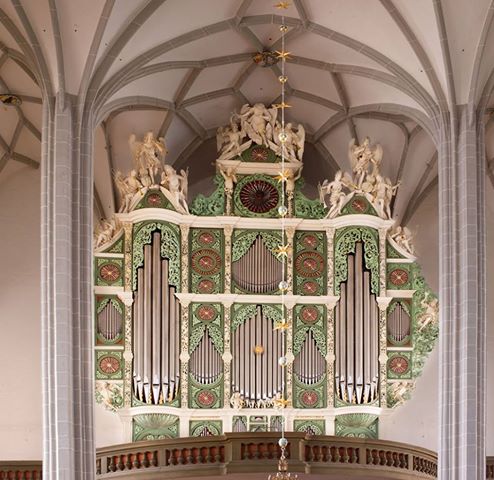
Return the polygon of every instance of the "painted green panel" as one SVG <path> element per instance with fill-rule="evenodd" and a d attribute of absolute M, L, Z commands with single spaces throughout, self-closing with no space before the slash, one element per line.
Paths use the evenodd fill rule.
<path fill-rule="evenodd" d="M 170 438 L 175 438 L 179 436 L 179 417 L 174 415 L 153 413 L 151 414 L 144 414 L 133 416 L 133 441 L 156 440 Z"/>
<path fill-rule="evenodd" d="M 335 418 L 335 435 L 345 437 L 367 438 L 378 439 L 378 416 L 364 413 L 354 413 L 352 414 L 340 415 Z"/>

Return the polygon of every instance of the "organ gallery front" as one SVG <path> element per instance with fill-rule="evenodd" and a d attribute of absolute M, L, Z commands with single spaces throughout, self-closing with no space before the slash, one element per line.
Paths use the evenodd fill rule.
<path fill-rule="evenodd" d="M 383 150 L 368 139 L 348 145 L 351 172 L 336 172 L 333 180 L 320 179 L 318 199 L 307 198 L 302 191 L 305 132 L 303 126 L 286 124 L 287 142 L 277 142 L 279 125 L 276 109 L 246 105 L 231 117 L 230 125 L 218 129 L 215 192 L 188 200 L 188 172 L 166 163 L 164 142 L 149 133 L 142 139 L 131 138 L 134 168 L 124 175 L 118 171 L 115 180 L 121 196 L 121 212 L 103 222 L 95 238 L 95 369 L 97 401 L 121 417 L 129 441 L 185 436 L 215 435 L 225 432 L 280 431 L 284 415 L 287 431 L 377 438 L 380 414 L 407 401 L 437 336 L 437 298 L 424 281 L 414 255 L 411 233 L 390 219 L 390 208 L 397 186 L 381 174 Z M 280 172 L 281 148 L 286 159 L 284 172 Z M 282 239 L 280 205 L 285 227 Z M 279 302 L 282 288 L 285 302 Z M 286 268 L 280 265 L 285 254 Z"/>

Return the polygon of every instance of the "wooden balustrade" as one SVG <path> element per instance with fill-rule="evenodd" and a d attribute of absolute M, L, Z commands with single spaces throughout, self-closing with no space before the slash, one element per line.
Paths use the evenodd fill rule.
<path fill-rule="evenodd" d="M 277 443 L 279 433 L 230 433 L 213 437 L 196 437 L 139 442 L 97 449 L 97 479 L 122 477 L 126 479 L 153 478 L 155 473 L 166 474 L 167 479 L 183 477 L 186 471 L 188 477 L 207 475 L 221 476 L 232 473 L 268 473 L 276 471 L 276 460 L 281 453 Z M 365 473 L 382 478 L 405 479 L 437 479 L 437 454 L 427 450 L 400 443 L 378 440 L 309 435 L 287 432 L 286 436 L 289 441 L 287 452 L 291 471 L 319 474 L 344 474 L 346 478 L 359 478 Z M 42 480 L 41 462 L 0 462 L 0 480 Z M 494 457 L 487 457 L 486 479 L 494 479 Z"/>
<path fill-rule="evenodd" d="M 41 480 L 42 476 L 42 465 L 41 461 L 18 461 L 6 462 L 0 461 L 0 480 Z"/>

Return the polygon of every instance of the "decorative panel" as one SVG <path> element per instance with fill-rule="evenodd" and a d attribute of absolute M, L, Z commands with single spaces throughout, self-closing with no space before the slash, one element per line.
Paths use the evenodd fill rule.
<path fill-rule="evenodd" d="M 252 217 L 278 217 L 278 208 L 281 203 L 281 192 L 280 185 L 270 176 L 263 174 L 255 174 L 253 175 L 245 176 L 239 180 L 236 186 L 234 194 L 234 213 L 241 216 Z"/>
<path fill-rule="evenodd" d="M 179 417 L 174 415 L 152 413 L 154 414 L 141 414 L 133 416 L 133 441 L 154 440 L 169 438 L 176 438 L 179 434 Z"/>
<path fill-rule="evenodd" d="M 294 246 L 294 293 L 301 295 L 322 295 L 327 293 L 326 284 L 327 286 L 326 275 L 327 270 L 326 261 L 327 256 L 326 249 L 326 235 L 322 232 L 306 232 L 298 231 L 295 233 Z"/>
<path fill-rule="evenodd" d="M 96 320 L 95 330 L 96 340 L 96 345 L 119 346 L 123 343 L 124 321 L 124 306 L 120 300 L 115 296 L 97 296 L 95 300 L 96 314 L 95 316 Z"/>
<path fill-rule="evenodd" d="M 387 289 L 401 290 L 400 289 L 408 290 L 412 288 L 412 276 L 410 270 L 410 264 L 404 264 L 392 263 L 387 265 Z"/>
<path fill-rule="evenodd" d="M 310 435 L 326 435 L 326 428 L 325 423 L 326 423 L 324 419 L 294 419 L 294 432 L 304 432 Z"/>
<path fill-rule="evenodd" d="M 110 257 L 112 258 L 95 257 L 95 284 L 98 286 L 123 286 L 123 259 Z"/>
<path fill-rule="evenodd" d="M 345 437 L 369 438 L 373 439 L 378 437 L 378 417 L 375 415 L 363 413 L 352 413 L 354 414 L 338 415 L 335 419 L 335 435 Z"/>
<path fill-rule="evenodd" d="M 191 257 L 190 280 L 190 291 L 194 293 L 206 294 L 223 292 L 224 286 L 224 240 L 223 231 L 219 229 L 191 229 L 190 238 L 190 251 Z"/>
<path fill-rule="evenodd" d="M 389 379 L 410 379 L 412 374 L 412 367 L 411 352 L 402 351 L 396 352 L 388 351 L 388 357 L 387 366 L 388 370 L 387 374 Z"/>
<path fill-rule="evenodd" d="M 123 371 L 123 366 L 122 351 L 106 351 L 98 350 L 96 353 L 96 379 L 122 379 Z"/>
<path fill-rule="evenodd" d="M 189 435 L 193 437 L 199 437 L 219 435 L 223 433 L 223 428 L 221 420 L 191 420 L 189 424 Z"/>

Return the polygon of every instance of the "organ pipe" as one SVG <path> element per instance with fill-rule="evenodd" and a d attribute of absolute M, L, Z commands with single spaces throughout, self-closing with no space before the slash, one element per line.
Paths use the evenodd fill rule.
<path fill-rule="evenodd" d="M 206 385 L 215 383 L 219 378 L 222 372 L 222 359 L 220 354 L 214 345 L 207 331 L 206 331 L 197 346 L 191 354 L 190 361 L 190 371 L 194 379 L 201 384 Z"/>
<path fill-rule="evenodd" d="M 335 352 L 336 356 L 335 388 L 340 399 L 349 403 L 358 404 L 370 403 L 377 398 L 378 386 L 378 333 L 379 311 L 375 295 L 371 291 L 371 283 L 370 272 L 366 270 L 364 263 L 364 247 L 361 242 L 357 242 L 355 248 L 355 254 L 348 254 L 347 265 L 348 271 L 347 280 L 340 285 L 340 300 L 335 310 L 336 340 Z"/>
<path fill-rule="evenodd" d="M 294 360 L 294 372 L 296 375 L 298 380 L 306 385 L 312 385 L 318 383 L 324 376 L 326 369 L 326 363 L 325 359 L 317 347 L 317 345 L 311 330 L 309 330 L 303 343 L 300 351 L 296 356 Z"/>
<path fill-rule="evenodd" d="M 232 274 L 234 282 L 242 289 L 251 293 L 268 293 L 277 290 L 282 276 L 282 264 L 269 250 L 264 244 L 262 238 L 258 236 L 249 249 L 241 258 L 232 264 Z"/>
<path fill-rule="evenodd" d="M 232 336 L 232 353 L 234 358 L 232 376 L 232 392 L 239 392 L 245 401 L 259 401 L 271 399 L 281 392 L 282 381 L 281 368 L 278 364 L 278 359 L 281 354 L 282 338 L 281 331 L 273 329 L 273 321 L 263 314 L 262 307 L 258 306 L 254 315 L 238 326 Z"/>
<path fill-rule="evenodd" d="M 133 382 L 135 395 L 141 402 L 151 404 L 161 404 L 171 401 L 176 398 L 178 392 L 180 373 L 179 363 L 180 343 L 179 333 L 180 305 L 175 296 L 176 287 L 168 284 L 169 271 L 167 258 L 162 258 L 160 253 L 161 235 L 158 231 L 152 234 L 152 244 L 144 246 L 144 262 L 137 272 L 137 288 L 135 295 L 133 312 L 134 342 L 133 346 L 134 356 Z"/>
<path fill-rule="evenodd" d="M 111 302 L 108 302 L 106 306 L 103 309 L 98 315 L 97 319 L 98 327 L 98 333 L 103 336 L 106 340 L 110 341 L 114 341 L 121 335 L 122 331 L 122 316 L 120 312 L 113 306 Z"/>
<path fill-rule="evenodd" d="M 393 311 L 389 314 L 388 319 L 388 336 L 392 342 L 398 343 L 402 343 L 407 340 L 410 335 L 410 328 L 411 324 L 410 317 L 406 311 L 399 302 L 397 303 Z"/>

